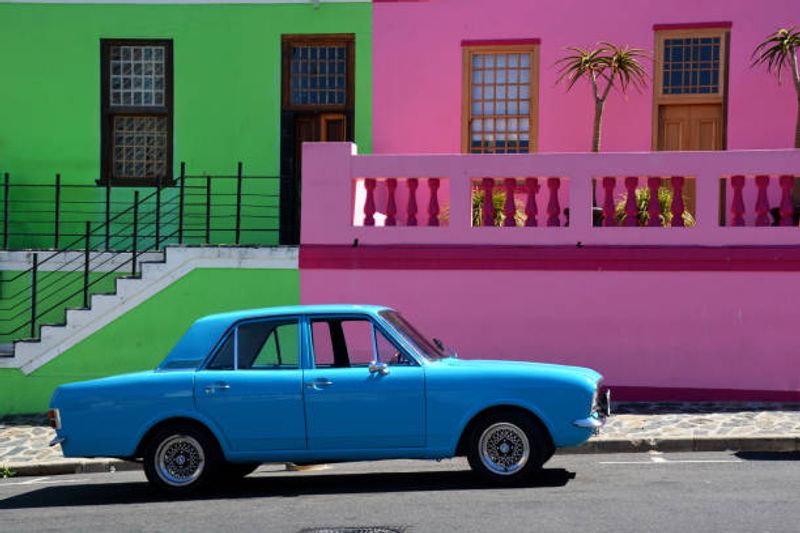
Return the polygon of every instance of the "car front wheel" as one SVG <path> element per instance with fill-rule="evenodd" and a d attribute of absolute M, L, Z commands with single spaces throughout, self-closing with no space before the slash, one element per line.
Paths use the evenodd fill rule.
<path fill-rule="evenodd" d="M 527 481 L 538 472 L 546 458 L 547 440 L 541 429 L 531 417 L 519 412 L 494 413 L 485 417 L 475 424 L 471 432 L 468 458 L 471 468 L 486 481 L 502 485 L 517 485 Z"/>
<path fill-rule="evenodd" d="M 147 444 L 144 455 L 144 471 L 149 482 L 161 491 L 173 493 L 189 493 L 203 485 L 214 476 L 220 461 L 220 453 L 217 443 L 207 432 L 189 425 L 178 425 L 158 431 Z"/>

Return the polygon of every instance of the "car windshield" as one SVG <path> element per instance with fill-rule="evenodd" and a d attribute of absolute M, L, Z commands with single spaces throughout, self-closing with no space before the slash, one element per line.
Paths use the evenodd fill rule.
<path fill-rule="evenodd" d="M 453 352 L 445 348 L 442 344 L 441 348 L 433 341 L 421 333 L 404 318 L 401 314 L 396 311 L 382 311 L 378 314 L 382 317 L 410 340 L 422 353 L 427 358 L 431 360 L 437 360 L 455 356 Z"/>

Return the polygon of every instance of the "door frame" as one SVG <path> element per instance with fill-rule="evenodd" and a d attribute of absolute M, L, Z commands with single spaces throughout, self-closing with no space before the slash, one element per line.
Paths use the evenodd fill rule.
<path fill-rule="evenodd" d="M 337 34 L 285 34 L 281 36 L 281 63 L 280 166 L 280 215 L 279 240 L 280 244 L 299 244 L 300 226 L 300 195 L 301 183 L 300 154 L 296 153 L 295 119 L 299 117 L 318 116 L 334 113 L 343 114 L 346 120 L 345 139 L 352 142 L 354 138 L 355 104 L 355 34 L 335 33 Z M 345 104 L 306 105 L 290 103 L 290 81 L 291 47 L 305 43 L 310 46 L 339 45 L 346 44 Z M 319 124 L 317 128 L 318 136 L 320 131 Z"/>
<path fill-rule="evenodd" d="M 654 25 L 654 31 L 653 82 L 652 103 L 651 151 L 658 151 L 661 107 L 672 105 L 707 104 L 721 104 L 722 114 L 721 150 L 727 150 L 728 96 L 729 77 L 730 23 L 718 23 L 713 26 L 701 23 L 696 24 Z M 721 37 L 720 64 L 720 78 L 721 92 L 717 95 L 700 94 L 680 95 L 663 95 L 663 65 L 662 61 L 665 39 L 683 37 Z"/>

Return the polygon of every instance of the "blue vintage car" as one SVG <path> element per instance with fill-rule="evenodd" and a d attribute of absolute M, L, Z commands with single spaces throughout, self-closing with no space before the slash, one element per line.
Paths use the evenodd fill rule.
<path fill-rule="evenodd" d="M 601 387 L 601 374 L 586 368 L 521 362 L 460 360 L 437 339 L 426 338 L 397 311 L 379 306 L 333 305 L 259 309 L 206 316 L 195 322 L 156 370 L 59 386 L 51 401 L 50 419 L 58 434 L 52 444 L 61 443 L 65 457 L 111 457 L 143 459 L 146 476 L 153 485 L 165 491 L 187 492 L 213 480 L 245 476 L 263 462 L 329 462 L 404 458 L 437 459 L 466 455 L 472 468 L 487 481 L 510 485 L 526 481 L 561 447 L 580 445 L 601 427 L 609 413 L 608 392 Z"/>

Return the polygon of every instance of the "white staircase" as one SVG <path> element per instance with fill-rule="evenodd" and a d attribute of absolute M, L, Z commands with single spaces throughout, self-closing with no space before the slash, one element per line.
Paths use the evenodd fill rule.
<path fill-rule="evenodd" d="M 67 309 L 65 325 L 45 325 L 41 327 L 40 340 L 17 341 L 13 343 L 13 355 L 9 354 L 9 345 L 4 345 L 5 356 L 0 358 L 0 368 L 17 368 L 28 374 L 50 361 L 170 285 L 196 268 L 269 268 L 298 269 L 298 249 L 294 247 L 260 248 L 213 247 L 170 247 L 165 250 L 165 262 L 141 262 L 141 276 L 136 278 L 121 278 L 116 280 L 116 292 L 112 294 L 96 294 L 91 297 L 89 309 Z"/>

